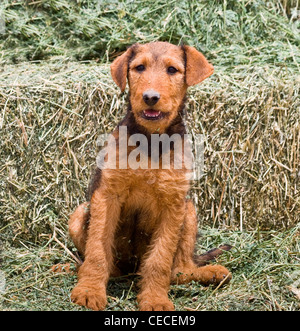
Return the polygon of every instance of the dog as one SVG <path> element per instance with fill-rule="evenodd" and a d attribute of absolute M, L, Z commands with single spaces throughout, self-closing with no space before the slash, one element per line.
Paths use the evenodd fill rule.
<path fill-rule="evenodd" d="M 159 160 L 157 169 L 133 169 L 119 166 L 124 157 L 123 148 L 117 151 L 117 167 L 97 168 L 90 185 L 88 202 L 81 204 L 69 218 L 69 233 L 76 247 L 85 259 L 78 272 L 78 282 L 71 294 L 71 300 L 78 305 L 85 306 L 93 310 L 104 310 L 107 304 L 106 289 L 109 278 L 133 271 L 140 275 L 138 299 L 139 310 L 144 311 L 172 311 L 175 307 L 168 297 L 170 283 L 182 284 L 193 280 L 205 285 L 225 283 L 231 279 L 231 274 L 225 267 L 218 265 L 205 265 L 207 260 L 213 259 L 223 251 L 231 248 L 227 245 L 199 257 L 194 257 L 194 249 L 197 231 L 197 215 L 192 201 L 186 198 L 190 187 L 190 181 L 187 177 L 188 168 L 175 169 L 172 159 L 168 170 L 161 166 L 162 150 L 158 152 Z M 146 160 L 150 163 L 151 155 L 151 135 L 169 135 L 178 134 L 182 139 L 186 131 L 183 117 L 185 100 L 188 87 L 199 83 L 213 74 L 214 68 L 201 53 L 191 46 L 184 45 L 178 46 L 165 42 L 153 42 L 145 44 L 135 44 L 114 60 L 111 66 L 111 76 L 123 93 L 128 80 L 129 90 L 129 102 L 127 114 L 112 134 L 117 146 L 121 146 L 120 136 L 121 128 L 126 128 L 126 141 L 138 134 L 145 136 L 149 148 Z M 131 144 L 127 147 L 125 158 L 135 149 Z M 171 146 L 171 158 L 175 154 Z"/>

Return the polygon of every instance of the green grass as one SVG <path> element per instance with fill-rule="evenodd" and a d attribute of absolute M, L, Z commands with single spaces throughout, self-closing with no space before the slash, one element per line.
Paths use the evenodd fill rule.
<path fill-rule="evenodd" d="M 200 181 L 193 183 L 191 193 L 198 211 L 199 228 L 203 236 L 198 242 L 199 253 L 227 242 L 235 248 L 218 259 L 233 272 L 233 282 L 221 288 L 202 287 L 195 283 L 171 287 L 170 296 L 178 310 L 299 310 L 299 300 L 293 290 L 299 288 L 300 269 L 299 242 L 300 207 L 299 167 L 300 161 L 300 139 L 299 18 L 295 10 L 299 9 L 299 0 L 248 0 L 153 1 L 43 0 L 38 1 L 2 0 L 0 6 L 0 18 L 5 19 L 5 33 L 0 34 L 0 249 L 0 310 L 72 310 L 83 309 L 70 303 L 70 293 L 76 281 L 76 273 L 53 274 L 51 267 L 57 263 L 71 263 L 71 268 L 75 273 L 75 263 L 67 248 L 73 252 L 74 248 L 67 235 L 67 218 L 76 206 L 84 200 L 85 192 L 97 153 L 96 142 L 99 134 L 112 131 L 126 111 L 126 95 L 119 92 L 109 75 L 109 62 L 133 43 L 163 40 L 177 44 L 183 41 L 195 46 L 204 53 L 215 66 L 215 74 L 201 85 L 190 89 L 187 107 L 187 122 L 191 134 L 203 134 L 205 138 L 205 174 Z M 136 310 L 137 278 L 125 277 L 110 281 L 108 290 L 109 300 L 108 310 Z M 3 275 L 6 279 L 5 293 L 2 292 Z"/>
<path fill-rule="evenodd" d="M 220 288 L 211 287 L 203 287 L 195 282 L 184 285 L 172 285 L 169 296 L 174 303 L 177 310 L 264 310 L 271 311 L 286 310 L 300 310 L 299 301 L 291 290 L 300 279 L 299 226 L 288 231 L 280 232 L 273 231 L 268 233 L 256 231 L 242 232 L 223 231 L 215 229 L 205 229 L 201 231 L 202 238 L 198 240 L 197 250 L 199 253 L 226 242 L 234 245 L 232 251 L 224 254 L 218 261 L 230 269 L 233 274 L 233 279 L 231 283 Z M 50 239 L 46 246 L 33 246 L 29 243 L 23 242 L 23 248 L 16 249 L 6 246 L 3 255 L 3 262 L 2 269 L 6 277 L 6 293 L 1 297 L 2 310 L 83 310 L 85 309 L 70 302 L 70 293 L 76 281 L 76 275 L 72 273 L 53 273 L 51 269 L 52 265 L 58 263 L 71 263 L 71 270 L 75 272 L 75 263 L 72 258 L 56 241 Z M 111 280 L 108 287 L 108 303 L 107 310 L 137 310 L 136 296 L 137 292 L 137 278 L 129 276 Z M 63 234 L 65 244 L 72 247 Z"/>
<path fill-rule="evenodd" d="M 0 6 L 0 11 L 6 22 L 6 32 L 2 37 L 0 58 L 2 62 L 45 59 L 57 55 L 80 60 L 98 59 L 105 62 L 133 43 L 157 40 L 168 41 L 177 44 L 182 41 L 195 46 L 206 53 L 216 64 L 233 66 L 243 64 L 266 62 L 274 64 L 283 63 L 296 65 L 299 42 L 299 21 L 287 15 L 298 2 L 293 0 L 284 1 L 284 6 L 277 0 L 268 1 L 256 0 L 245 1 L 227 0 L 205 0 L 197 1 L 173 0 L 168 2 L 160 0 L 148 1 L 142 0 L 138 1 L 56 0 L 27 1 L 13 1 L 3 0 Z"/>

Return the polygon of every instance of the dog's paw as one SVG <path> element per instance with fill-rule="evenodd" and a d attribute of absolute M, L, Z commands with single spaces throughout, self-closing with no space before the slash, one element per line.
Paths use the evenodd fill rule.
<path fill-rule="evenodd" d="M 150 296 L 147 298 L 146 298 L 139 300 L 139 310 L 142 311 L 174 311 L 174 306 L 172 302 L 167 298 L 163 298 L 157 297 L 154 298 Z"/>
<path fill-rule="evenodd" d="M 208 285 L 212 284 L 217 285 L 221 283 L 225 284 L 229 282 L 231 280 L 232 276 L 228 269 L 220 265 L 208 265 L 210 266 L 205 266 L 198 269 L 200 272 L 200 280 L 204 285 Z"/>
<path fill-rule="evenodd" d="M 106 292 L 104 289 L 92 287 L 82 284 L 78 284 L 73 290 L 71 294 L 71 298 L 72 302 L 79 305 L 84 306 L 95 311 L 104 310 L 106 306 L 107 302 L 106 296 Z"/>

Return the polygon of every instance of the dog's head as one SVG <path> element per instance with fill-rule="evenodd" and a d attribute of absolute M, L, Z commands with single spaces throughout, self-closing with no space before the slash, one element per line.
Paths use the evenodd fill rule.
<path fill-rule="evenodd" d="M 193 47 L 189 46 L 176 46 L 166 42 L 153 42 L 144 45 L 136 44 L 132 46 L 124 53 L 113 61 L 111 65 L 111 71 L 113 79 L 123 92 L 125 90 L 127 78 L 129 85 L 130 91 L 129 95 L 130 99 L 131 109 L 138 124 L 142 125 L 150 132 L 156 132 L 163 133 L 169 126 L 176 117 L 184 100 L 188 86 L 194 85 L 199 83 L 211 75 L 214 71 L 213 67 L 200 52 Z"/>

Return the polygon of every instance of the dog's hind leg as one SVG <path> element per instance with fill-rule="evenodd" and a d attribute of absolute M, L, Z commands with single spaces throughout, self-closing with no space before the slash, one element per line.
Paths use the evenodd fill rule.
<path fill-rule="evenodd" d="M 209 260 L 213 259 L 223 252 L 222 248 L 214 250 L 200 256 L 194 256 L 194 248 L 196 240 L 197 228 L 197 218 L 195 209 L 191 201 L 187 201 L 186 206 L 186 213 L 181 235 L 173 265 L 171 282 L 179 284 L 189 282 L 192 280 L 197 281 L 205 285 L 213 284 L 217 284 L 223 281 L 228 282 L 231 278 L 231 274 L 225 267 L 218 265 L 205 265 Z M 223 250 L 228 250 L 230 246 L 225 245 Z"/>
<path fill-rule="evenodd" d="M 85 249 L 86 245 L 88 228 L 88 224 L 90 216 L 89 202 L 86 202 L 79 205 L 74 212 L 70 217 L 68 223 L 70 237 L 81 255 L 84 257 Z"/>

